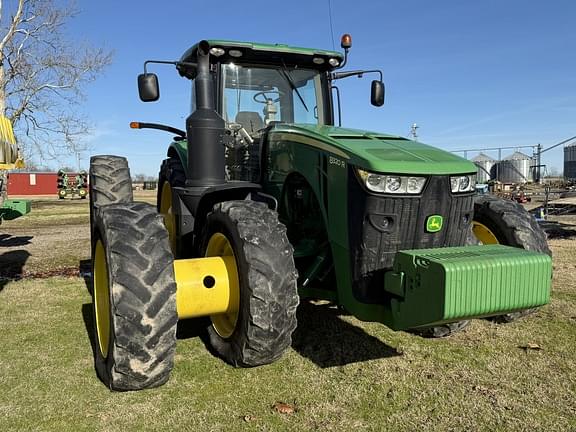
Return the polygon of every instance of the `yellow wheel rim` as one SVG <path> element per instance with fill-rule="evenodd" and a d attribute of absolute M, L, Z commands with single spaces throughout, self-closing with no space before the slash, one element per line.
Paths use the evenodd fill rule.
<path fill-rule="evenodd" d="M 235 330 L 238 319 L 240 295 L 238 272 L 229 272 L 230 299 L 228 309 L 225 313 L 211 316 L 212 325 L 216 332 L 223 338 L 229 338 Z M 235 258 L 231 244 L 225 235 L 221 233 L 214 233 L 210 239 L 207 246 L 205 256 L 210 257 L 218 256 L 225 257 L 231 257 Z M 237 270 L 237 262 L 236 267 Z"/>
<path fill-rule="evenodd" d="M 165 181 L 163 184 L 161 193 L 160 212 L 164 218 L 164 224 L 168 232 L 171 249 L 174 254 L 176 251 L 176 220 L 172 205 L 172 193 L 170 185 L 168 181 Z"/>
<path fill-rule="evenodd" d="M 482 244 L 500 244 L 496 236 L 488 227 L 481 223 L 473 220 L 473 225 L 472 229 L 475 236 Z"/>
<path fill-rule="evenodd" d="M 108 354 L 110 331 L 110 296 L 108 274 L 108 270 L 104 248 L 101 241 L 98 240 L 95 247 L 94 266 L 94 298 L 96 326 L 99 347 L 102 355 L 105 359 Z"/>

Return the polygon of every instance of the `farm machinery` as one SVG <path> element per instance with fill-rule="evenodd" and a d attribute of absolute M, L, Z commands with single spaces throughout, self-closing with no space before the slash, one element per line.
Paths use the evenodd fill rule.
<path fill-rule="evenodd" d="M 370 93 L 371 105 L 380 106 L 385 102 L 381 71 L 339 71 L 347 62 L 352 39 L 346 34 L 341 43 L 344 52 L 221 40 L 202 41 L 189 48 L 178 61 L 147 61 L 137 83 L 141 100 L 149 103 L 159 99 L 158 77 L 147 69 L 153 63 L 170 63 L 192 86 L 191 112 L 183 129 L 156 123 L 131 123 L 131 128 L 164 130 L 174 136 L 160 169 L 157 206 L 134 202 L 127 159 L 109 155 L 91 157 L 90 187 L 96 370 L 111 390 L 136 390 L 158 386 L 166 382 L 174 363 L 177 321 L 198 317 L 211 350 L 234 367 L 252 367 L 276 361 L 291 344 L 291 336 L 296 326 L 296 310 L 301 298 L 327 299 L 361 320 L 379 322 L 395 330 L 408 330 L 431 336 L 445 336 L 463 328 L 471 318 L 490 317 L 501 322 L 513 320 L 548 302 L 551 282 L 551 259 L 546 237 L 533 218 L 517 203 L 475 193 L 476 165 L 453 154 L 402 137 L 334 126 L 341 110 L 336 83 L 348 77 L 375 74 Z"/>
<path fill-rule="evenodd" d="M 4 220 L 11 220 L 26 214 L 30 212 L 30 201 L 21 199 L 15 200 L 6 198 L 6 171 L 24 167 L 24 163 L 18 149 L 11 122 L 5 116 L 0 116 L 0 224 Z"/>
<path fill-rule="evenodd" d="M 79 173 L 73 174 L 60 169 L 57 173 L 57 179 L 58 199 L 64 199 L 68 196 L 75 197 L 77 194 L 80 199 L 85 199 L 88 192 L 88 174 L 84 171 L 80 171 Z"/>

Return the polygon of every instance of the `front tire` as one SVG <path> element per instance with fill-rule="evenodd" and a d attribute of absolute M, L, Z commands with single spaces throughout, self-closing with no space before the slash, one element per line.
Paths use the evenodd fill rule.
<path fill-rule="evenodd" d="M 521 205 L 513 201 L 501 199 L 490 195 L 482 195 L 475 198 L 474 207 L 473 231 L 477 239 L 484 244 L 501 244 L 547 254 L 552 257 L 545 233 L 531 214 L 526 211 Z M 524 310 L 496 316 L 491 319 L 497 322 L 511 322 L 536 310 L 536 308 Z"/>
<path fill-rule="evenodd" d="M 109 388 L 116 391 L 137 390 L 159 386 L 166 382 L 172 369 L 176 342 L 176 325 L 178 319 L 176 309 L 176 286 L 174 278 L 173 257 L 169 247 L 168 236 L 160 216 L 152 206 L 144 203 L 112 204 L 96 209 L 94 218 L 93 247 L 92 251 L 94 283 L 95 365 L 98 375 Z"/>
<path fill-rule="evenodd" d="M 299 301 L 297 290 L 297 274 L 294 264 L 292 247 L 287 239 L 285 227 L 278 221 L 277 214 L 264 204 L 250 201 L 229 201 L 215 205 L 212 212 L 208 214 L 202 238 L 201 250 L 205 256 L 226 255 L 233 254 L 237 264 L 239 288 L 237 310 L 232 310 L 222 316 L 211 316 L 212 323 L 208 328 L 208 341 L 215 352 L 227 362 L 238 367 L 251 367 L 270 363 L 278 359 L 291 344 L 291 336 L 296 327 L 296 311 Z"/>

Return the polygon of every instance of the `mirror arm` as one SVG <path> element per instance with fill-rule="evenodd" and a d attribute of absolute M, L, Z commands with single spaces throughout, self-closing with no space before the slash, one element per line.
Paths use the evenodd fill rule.
<path fill-rule="evenodd" d="M 148 74 L 147 69 L 147 65 L 150 64 L 168 64 L 177 65 L 178 62 L 174 61 L 168 61 L 152 60 L 148 60 L 144 62 L 144 73 L 145 75 Z"/>
<path fill-rule="evenodd" d="M 172 61 L 152 60 L 148 60 L 144 62 L 144 72 L 145 76 L 148 72 L 147 71 L 147 65 L 150 64 L 166 64 L 175 65 L 176 67 L 181 66 L 191 67 L 195 67 L 198 65 L 195 63 L 188 62 Z"/>
<path fill-rule="evenodd" d="M 336 80 L 346 78 L 352 76 L 357 76 L 360 78 L 362 78 L 364 74 L 373 73 L 377 73 L 380 77 L 380 81 L 383 81 L 383 74 L 381 70 L 355 70 L 357 71 L 340 72 L 332 73 L 330 77 L 331 80 Z"/>

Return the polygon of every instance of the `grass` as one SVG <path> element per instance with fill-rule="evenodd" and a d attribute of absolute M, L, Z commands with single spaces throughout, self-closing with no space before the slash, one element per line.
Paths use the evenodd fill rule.
<path fill-rule="evenodd" d="M 428 340 L 403 332 L 393 332 L 378 324 L 361 322 L 324 304 L 303 304 L 299 311 L 299 327 L 295 333 L 293 346 L 278 363 L 253 369 L 234 369 L 211 355 L 188 322 L 180 324 L 175 366 L 170 381 L 161 388 L 142 392 L 110 393 L 97 378 L 94 371 L 91 338 L 92 313 L 86 284 L 82 278 L 55 277 L 4 282 L 0 287 L 0 430 L 92 431 L 191 430 L 211 431 L 342 430 L 443 431 L 452 430 L 497 431 L 544 430 L 567 431 L 576 429 L 576 292 L 573 281 L 576 240 L 554 240 L 555 266 L 552 302 L 534 315 L 507 326 L 477 319 L 466 331 L 442 340 Z M 281 414 L 272 407 L 277 401 L 293 405 L 295 413 Z M 36 227 L 23 219 L 1 229 Z M 58 227 L 42 229 L 36 235 L 48 238 Z M 37 265 L 49 265 L 52 254 L 38 257 Z M 88 255 L 86 242 L 78 257 Z M 536 344 L 542 349 L 524 349 L 529 344 Z M 0 261 L 5 248 L 0 241 Z"/>

